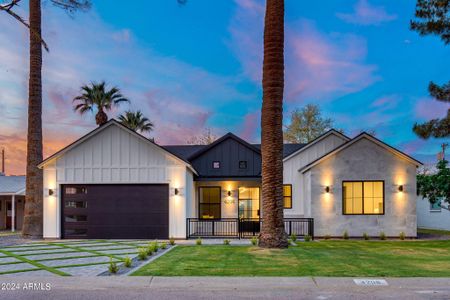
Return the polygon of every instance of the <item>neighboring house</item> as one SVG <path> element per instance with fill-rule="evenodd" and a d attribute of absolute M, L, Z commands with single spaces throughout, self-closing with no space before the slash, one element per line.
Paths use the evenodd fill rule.
<path fill-rule="evenodd" d="M 418 228 L 434 229 L 443 230 L 450 230 L 450 206 L 445 203 L 438 203 L 432 204 L 426 199 L 418 195 L 417 200 L 417 222 Z"/>
<path fill-rule="evenodd" d="M 22 229 L 23 216 L 24 210 L 26 178 L 25 176 L 6 176 L 0 173 L 0 230 L 7 229 L 13 231 Z"/>
<path fill-rule="evenodd" d="M 115 121 L 111 120 L 43 161 L 40 166 L 44 171 L 44 238 L 133 238 L 240 237 L 257 235 L 260 229 L 261 205 L 261 158 L 260 145 L 249 143 L 230 133 L 209 145 L 160 146 Z M 402 231 L 411 237 L 416 237 L 416 169 L 420 162 L 365 133 L 351 139 L 332 129 L 308 144 L 288 144 L 284 146 L 284 203 L 285 227 L 288 234 L 324 236 L 341 236 L 346 229 L 350 236 L 361 236 L 364 232 L 377 237 L 382 230 L 388 236 L 398 236 Z"/>

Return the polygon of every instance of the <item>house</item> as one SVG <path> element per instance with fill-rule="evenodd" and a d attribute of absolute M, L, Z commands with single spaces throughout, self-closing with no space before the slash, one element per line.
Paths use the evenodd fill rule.
<path fill-rule="evenodd" d="M 5 229 L 13 231 L 22 229 L 25 198 L 25 184 L 26 176 L 5 176 L 4 173 L 0 173 L 0 231 Z"/>
<path fill-rule="evenodd" d="M 106 123 L 43 161 L 40 165 L 44 172 L 44 238 L 144 238 L 243 237 L 257 235 L 260 228 L 260 218 L 264 213 L 261 208 L 261 158 L 260 145 L 250 144 L 230 132 L 210 145 L 161 146 L 113 120 Z M 416 169 L 420 162 L 364 132 L 352 139 L 333 129 L 307 144 L 288 144 L 284 146 L 284 205 L 285 227 L 288 234 L 319 236 L 341 236 L 346 229 L 350 236 L 362 236 L 363 232 L 377 237 L 382 230 L 388 236 L 398 236 L 401 231 L 410 237 L 416 237 Z"/>
<path fill-rule="evenodd" d="M 442 201 L 438 203 L 431 204 L 428 199 L 418 196 L 417 199 L 417 224 L 418 228 L 445 230 L 450 231 L 450 205 Z"/>

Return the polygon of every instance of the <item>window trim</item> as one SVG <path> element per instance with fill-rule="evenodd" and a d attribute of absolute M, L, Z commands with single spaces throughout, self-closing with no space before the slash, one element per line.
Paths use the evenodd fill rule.
<path fill-rule="evenodd" d="M 385 182 L 384 180 L 344 180 L 343 179 L 341 188 L 342 200 L 342 214 L 345 215 L 351 216 L 372 215 L 378 216 L 379 215 L 385 215 L 385 203 L 386 199 Z M 364 213 L 364 184 L 366 182 L 382 182 L 383 190 L 383 196 L 382 200 L 383 208 L 383 213 Z M 345 207 L 344 202 L 345 204 L 344 193 L 344 183 L 354 183 L 356 182 L 361 182 L 362 184 L 362 211 L 363 213 L 358 214 L 350 213 L 345 213 Z"/>
<path fill-rule="evenodd" d="M 293 193 L 292 184 L 283 184 L 283 205 L 283 209 L 292 209 L 293 207 Z M 291 194 L 291 196 L 284 196 L 284 186 L 290 186 Z M 290 203 L 291 203 L 290 207 L 286 207 L 284 204 L 285 204 L 284 200 L 286 199 L 284 198 L 289 198 L 291 199 Z"/>
<path fill-rule="evenodd" d="M 222 208 L 221 210 L 222 204 L 222 190 L 221 186 L 199 186 L 198 189 L 198 202 L 197 200 L 198 206 L 198 219 L 205 220 L 218 220 L 222 218 Z M 200 204 L 201 190 L 203 188 L 218 188 L 219 190 L 219 203 L 213 203 L 213 205 L 218 205 L 219 207 L 219 218 L 214 218 L 210 219 L 206 218 L 202 218 L 202 214 L 201 216 L 200 211 L 201 202 Z M 211 203 L 208 204 L 211 205 Z"/>

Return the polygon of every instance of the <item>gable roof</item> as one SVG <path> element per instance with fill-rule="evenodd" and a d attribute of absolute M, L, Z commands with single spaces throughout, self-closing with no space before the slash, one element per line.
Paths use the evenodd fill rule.
<path fill-rule="evenodd" d="M 258 148 L 242 139 L 230 132 L 223 136 L 212 143 L 208 145 L 205 146 L 198 151 L 189 156 L 188 159 L 190 161 L 198 157 L 204 153 L 208 151 L 224 141 L 230 139 L 232 139 L 237 142 L 253 151 L 254 151 L 259 154 L 261 154 L 261 152 Z"/>
<path fill-rule="evenodd" d="M 15 195 L 17 194 L 24 195 L 24 194 L 26 187 L 26 176 L 0 176 L 0 195 Z"/>
<path fill-rule="evenodd" d="M 304 146 L 284 157 L 283 161 L 289 160 L 291 158 L 295 156 L 301 152 L 309 148 L 313 145 L 319 142 L 327 137 L 331 135 L 335 135 L 347 141 L 350 141 L 351 139 L 345 135 L 334 129 L 332 129 L 322 134 L 322 135 L 316 138 L 312 141 L 304 145 Z"/>
<path fill-rule="evenodd" d="M 114 119 L 110 119 L 108 122 L 103 125 L 98 127 L 80 138 L 57 152 L 47 158 L 41 162 L 37 167 L 41 168 L 49 162 L 61 156 L 70 150 L 74 148 L 80 144 L 111 126 L 117 126 L 127 131 L 138 138 L 157 147 L 174 158 L 184 163 L 193 173 L 198 174 L 188 161 L 184 160 L 168 150 L 142 135 L 138 133 L 124 125 Z"/>
<path fill-rule="evenodd" d="M 309 170 L 326 159 L 349 147 L 358 141 L 365 138 L 373 142 L 383 148 L 417 166 L 424 165 L 419 161 L 403 152 L 387 144 L 371 135 L 366 132 L 362 132 L 362 133 L 345 143 L 315 160 L 298 170 L 298 171 L 303 173 Z"/>

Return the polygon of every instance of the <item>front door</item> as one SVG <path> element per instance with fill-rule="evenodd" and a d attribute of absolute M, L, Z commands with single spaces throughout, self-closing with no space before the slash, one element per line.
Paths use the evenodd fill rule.
<path fill-rule="evenodd" d="M 7 209 L 6 210 L 6 229 L 11 229 L 12 227 L 12 203 L 9 201 L 7 201 L 6 204 Z"/>
<path fill-rule="evenodd" d="M 256 235 L 260 230 L 260 187 L 239 187 L 238 204 L 238 209 L 240 233 L 242 235 Z"/>

